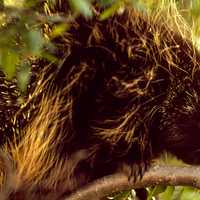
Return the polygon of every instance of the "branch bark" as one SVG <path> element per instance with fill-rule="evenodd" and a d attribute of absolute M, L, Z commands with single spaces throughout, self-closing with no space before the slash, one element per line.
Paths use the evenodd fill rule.
<path fill-rule="evenodd" d="M 95 200 L 99 200 L 103 197 L 110 195 L 112 193 L 133 188 L 141 188 L 158 185 L 186 185 L 198 188 L 200 188 L 200 167 L 192 166 L 182 166 L 178 167 L 172 166 L 154 165 L 146 172 L 141 180 L 137 180 L 134 184 L 129 182 L 127 177 L 123 174 L 115 174 L 108 176 L 102 178 L 95 181 L 80 189 L 68 197 L 63 200 L 88 200 L 90 199 Z"/>

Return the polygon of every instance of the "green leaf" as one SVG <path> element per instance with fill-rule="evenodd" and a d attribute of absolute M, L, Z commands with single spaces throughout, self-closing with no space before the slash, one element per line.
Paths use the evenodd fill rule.
<path fill-rule="evenodd" d="M 181 196 L 180 200 L 200 200 L 200 194 L 199 190 L 196 189 L 191 187 L 184 187 L 184 189 Z"/>
<path fill-rule="evenodd" d="M 124 5 L 124 2 L 120 0 L 118 0 L 118 1 L 114 3 L 108 8 L 101 13 L 99 17 L 100 20 L 104 20 L 108 18 L 114 14 L 118 9 Z"/>
<path fill-rule="evenodd" d="M 200 5 L 200 1 L 198 0 L 192 0 L 190 4 L 190 13 L 194 18 L 198 18 L 199 16 Z"/>
<path fill-rule="evenodd" d="M 44 58 L 51 62 L 58 62 L 58 58 L 52 54 L 45 52 L 42 53 L 42 58 Z"/>
<path fill-rule="evenodd" d="M 69 27 L 69 25 L 67 24 L 58 24 L 60 25 L 55 25 L 52 30 L 51 37 L 54 38 L 61 35 L 66 32 Z"/>
<path fill-rule="evenodd" d="M 35 55 L 39 55 L 43 46 L 44 42 L 41 32 L 38 30 L 33 30 L 27 33 L 28 35 L 26 43 L 27 43 L 27 49 L 30 54 Z"/>
<path fill-rule="evenodd" d="M 165 191 L 166 190 L 166 186 L 165 186 L 160 185 L 156 186 L 152 188 L 149 189 L 148 194 L 149 192 L 147 200 L 151 200 L 153 196 L 155 196 Z"/>
<path fill-rule="evenodd" d="M 174 195 L 175 187 L 173 186 L 167 186 L 166 190 L 160 195 L 162 200 L 167 200 L 172 199 L 173 193 Z"/>
<path fill-rule="evenodd" d="M 80 13 L 87 17 L 92 17 L 92 13 L 91 6 L 89 0 L 69 0 L 70 5 L 72 9 L 73 9 L 79 13 Z"/>
<path fill-rule="evenodd" d="M 24 93 L 26 92 L 29 80 L 30 80 L 30 65 L 26 63 L 27 64 L 23 63 L 19 68 L 19 72 L 17 74 L 17 81 L 19 89 Z"/>
<path fill-rule="evenodd" d="M 19 54 L 17 54 L 17 53 L 13 51 L 9 51 L 8 49 L 3 49 L 1 52 L 1 64 L 4 72 L 6 76 L 6 78 L 10 80 L 11 79 L 15 76 L 16 70 L 16 65 L 18 64 L 19 58 Z"/>
<path fill-rule="evenodd" d="M 110 5 L 111 3 L 115 3 L 113 2 L 117 0 L 100 0 L 100 3 L 103 5 Z"/>

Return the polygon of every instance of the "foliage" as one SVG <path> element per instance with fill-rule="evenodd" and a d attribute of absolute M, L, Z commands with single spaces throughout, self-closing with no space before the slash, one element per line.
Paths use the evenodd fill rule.
<path fill-rule="evenodd" d="M 33 61 L 39 58 L 44 58 L 51 62 L 57 62 L 58 58 L 53 55 L 56 50 L 56 48 L 51 40 L 63 34 L 68 28 L 68 24 L 69 16 L 57 15 L 45 15 L 40 9 L 40 2 L 38 1 L 24 0 L 26 1 L 18 0 L 0 0 L 0 67 L 4 72 L 7 78 L 11 80 L 16 77 L 20 89 L 23 94 L 26 90 L 30 77 L 30 66 Z M 105 9 L 100 16 L 100 20 L 105 20 L 111 16 L 122 6 L 126 3 L 130 3 L 142 11 L 147 12 L 153 10 L 161 4 L 166 3 L 166 4 L 171 0 L 100 0 L 101 5 L 105 7 Z M 148 188 L 148 200 L 152 199 L 155 196 L 159 196 L 159 200 L 176 199 L 185 200 L 193 199 L 197 200 L 200 199 L 199 191 L 189 187 L 174 187 L 170 186 L 166 187 L 160 186 L 155 186 L 157 187 Z M 200 35 L 200 13 L 199 15 L 200 7 L 200 0 L 177 0 L 176 2 L 181 13 L 192 27 L 194 31 L 194 37 L 198 44 L 200 41 L 198 38 Z M 75 17 L 81 14 L 88 18 L 92 16 L 91 4 L 93 0 L 68 0 L 68 2 L 73 11 L 72 17 Z M 121 200 L 124 199 L 135 199 L 132 191 L 127 191 L 116 195 L 109 199 Z M 46 25 L 53 27 L 50 35 L 44 34 L 43 30 Z M 55 3 L 56 0 L 49 0 L 46 9 L 47 11 L 49 6 Z"/>

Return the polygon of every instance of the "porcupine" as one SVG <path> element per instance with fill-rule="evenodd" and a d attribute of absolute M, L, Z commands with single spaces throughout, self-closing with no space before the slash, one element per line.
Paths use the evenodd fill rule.
<path fill-rule="evenodd" d="M 124 10 L 103 21 L 99 20 L 98 9 L 92 19 L 86 19 L 80 16 L 70 23 L 70 28 L 60 39 L 57 46 L 62 45 L 63 61 L 59 67 L 47 66 L 38 73 L 28 98 L 22 107 L 17 110 L 11 124 L 17 129 L 21 136 L 19 141 L 15 142 L 15 138 L 4 146 L 3 151 L 13 163 L 14 169 L 5 180 L 5 186 L 4 198 L 13 199 L 45 199 L 58 198 L 64 194 L 68 194 L 89 182 L 98 178 L 124 169 L 131 176 L 136 177 L 144 172 L 154 158 L 166 150 L 189 164 L 199 164 L 200 160 L 198 155 L 200 146 L 199 125 L 200 116 L 199 111 L 200 84 L 199 53 L 192 42 L 189 34 L 183 34 L 182 30 L 175 22 L 173 27 L 169 21 L 163 19 L 161 14 L 149 15 L 127 6 Z"/>

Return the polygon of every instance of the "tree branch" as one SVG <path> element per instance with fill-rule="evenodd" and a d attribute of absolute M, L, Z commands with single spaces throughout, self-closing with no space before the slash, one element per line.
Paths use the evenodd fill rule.
<path fill-rule="evenodd" d="M 110 195 L 112 193 L 133 188 L 141 188 L 158 185 L 187 185 L 195 187 L 200 189 L 200 167 L 190 166 L 179 166 L 181 167 L 169 166 L 155 165 L 150 168 L 148 172 L 146 172 L 142 179 L 137 181 L 134 183 L 129 182 L 127 177 L 123 174 L 115 174 L 108 176 L 102 178 L 95 181 L 80 189 L 68 197 L 63 200 L 86 200 L 90 199 L 95 200 L 99 200 L 103 197 Z"/>

